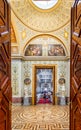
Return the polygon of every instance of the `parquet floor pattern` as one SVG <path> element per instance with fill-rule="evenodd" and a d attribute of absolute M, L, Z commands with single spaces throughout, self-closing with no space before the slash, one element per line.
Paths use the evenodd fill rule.
<path fill-rule="evenodd" d="M 38 105 L 34 106 L 13 106 L 12 111 L 12 130 L 69 130 L 69 107 L 67 106 L 50 105 L 49 105 Z"/>

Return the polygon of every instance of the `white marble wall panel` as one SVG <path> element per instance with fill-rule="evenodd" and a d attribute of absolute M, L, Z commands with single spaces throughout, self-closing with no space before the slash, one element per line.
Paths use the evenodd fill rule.
<path fill-rule="evenodd" d="M 22 81 L 21 76 L 21 68 L 22 70 L 21 66 L 22 62 L 21 64 L 21 60 L 12 60 L 11 65 L 11 71 L 12 85 L 12 93 L 13 97 L 21 97 Z"/>
<path fill-rule="evenodd" d="M 31 97 L 32 95 L 32 82 L 33 78 L 32 80 L 33 70 L 32 72 L 33 68 L 32 70 L 33 64 L 37 65 L 35 64 L 42 64 L 40 65 L 44 64 L 42 65 L 46 64 L 45 65 L 47 64 L 54 65 L 52 64 L 57 65 L 57 75 L 56 79 L 57 87 L 57 92 L 59 92 L 61 88 L 59 83 L 58 80 L 62 77 L 64 77 L 66 82 L 65 84 L 66 94 L 67 98 L 69 96 L 70 80 L 70 65 L 69 61 L 28 61 L 16 60 L 12 60 L 12 87 L 13 97 L 23 97 L 25 93 L 24 92 L 26 91 L 28 96 Z M 24 79 L 25 79 L 28 78 L 31 80 L 31 83 L 27 85 L 24 84 Z"/>

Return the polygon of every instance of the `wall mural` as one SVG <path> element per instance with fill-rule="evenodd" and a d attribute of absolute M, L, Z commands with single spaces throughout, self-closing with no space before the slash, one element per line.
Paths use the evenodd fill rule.
<path fill-rule="evenodd" d="M 48 44 L 48 56 L 65 56 L 65 52 L 62 46 L 60 45 L 54 45 L 50 44 L 49 46 Z"/>
<path fill-rule="evenodd" d="M 42 56 L 42 45 L 40 44 L 41 45 L 33 44 L 32 46 L 32 44 L 28 46 L 25 52 L 25 56 Z"/>
<path fill-rule="evenodd" d="M 65 51 L 63 47 L 61 46 L 63 45 L 57 44 L 48 44 L 45 48 L 47 49 L 44 49 L 43 44 L 38 44 L 40 45 L 36 44 L 31 44 L 26 48 L 25 55 L 26 56 L 65 56 Z M 44 55 L 44 54 L 47 50 L 47 54 L 46 52 L 47 55 Z"/>

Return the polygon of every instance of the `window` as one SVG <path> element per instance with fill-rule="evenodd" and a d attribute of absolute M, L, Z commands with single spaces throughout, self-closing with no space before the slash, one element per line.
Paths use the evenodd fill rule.
<path fill-rule="evenodd" d="M 58 2 L 58 0 L 32 0 L 33 4 L 37 6 L 39 8 L 44 10 L 49 9 L 56 5 Z"/>

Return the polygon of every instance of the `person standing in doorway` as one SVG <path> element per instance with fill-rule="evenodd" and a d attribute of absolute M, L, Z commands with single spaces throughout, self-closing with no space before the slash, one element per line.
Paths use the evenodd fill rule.
<path fill-rule="evenodd" d="M 43 97 L 44 99 L 44 103 L 46 103 L 46 93 L 45 92 Z"/>

